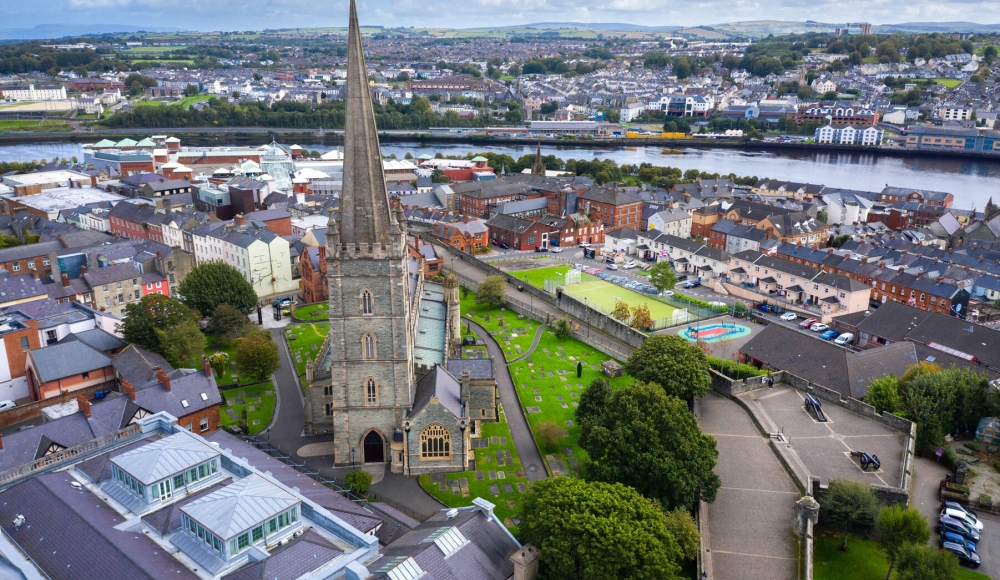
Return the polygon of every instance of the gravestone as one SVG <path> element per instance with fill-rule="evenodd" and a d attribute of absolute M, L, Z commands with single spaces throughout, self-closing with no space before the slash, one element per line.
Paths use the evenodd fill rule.
<path fill-rule="evenodd" d="M 526 493 L 527 489 L 527 486 L 522 482 L 518 482 L 516 485 L 517 490 L 521 493 Z"/>
<path fill-rule="evenodd" d="M 568 428 L 574 427 L 574 422 L 571 420 L 566 420 L 565 423 Z"/>
<path fill-rule="evenodd" d="M 508 484 L 503 484 L 503 488 L 505 493 L 513 493 L 514 489 L 512 485 Z"/>
<path fill-rule="evenodd" d="M 481 481 L 485 479 L 485 475 L 483 471 L 480 470 L 475 472 L 475 478 L 477 481 Z"/>
<path fill-rule="evenodd" d="M 526 411 L 530 414 L 536 413 L 540 413 L 541 411 L 540 407 L 534 406 L 528 406 L 530 407 L 526 407 Z"/>
<path fill-rule="evenodd" d="M 489 488 L 490 491 L 493 495 L 498 496 L 500 495 L 500 490 L 498 486 L 496 485 L 490 485 Z"/>

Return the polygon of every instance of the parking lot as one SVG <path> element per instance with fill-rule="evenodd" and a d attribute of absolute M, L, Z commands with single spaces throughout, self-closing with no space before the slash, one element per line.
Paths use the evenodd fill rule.
<path fill-rule="evenodd" d="M 805 393 L 786 385 L 776 385 L 774 389 L 760 390 L 738 396 L 757 414 L 766 430 L 774 429 L 783 433 L 790 449 L 794 451 L 811 474 L 827 484 L 834 479 L 850 479 L 870 484 L 898 487 L 902 476 L 902 463 L 906 440 L 903 433 L 828 402 L 822 407 L 829 420 L 820 423 L 805 408 Z M 863 470 L 858 459 L 850 454 L 860 451 L 876 455 L 882 464 L 878 470 Z"/>

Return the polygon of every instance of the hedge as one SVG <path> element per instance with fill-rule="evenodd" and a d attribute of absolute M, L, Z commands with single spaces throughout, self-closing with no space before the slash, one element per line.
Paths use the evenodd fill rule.
<path fill-rule="evenodd" d="M 756 377 L 768 375 L 768 371 L 763 370 L 750 365 L 726 359 L 709 356 L 707 358 L 711 368 L 728 377 L 734 379 L 743 379 L 749 377 Z"/>

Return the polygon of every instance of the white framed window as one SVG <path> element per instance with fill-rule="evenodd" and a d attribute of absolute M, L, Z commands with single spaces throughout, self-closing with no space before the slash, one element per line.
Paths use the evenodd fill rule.
<path fill-rule="evenodd" d="M 375 379 L 370 376 L 366 381 L 366 406 L 377 406 L 378 402 L 378 398 L 377 385 Z"/>
<path fill-rule="evenodd" d="M 376 340 L 374 335 L 369 332 L 362 336 L 362 356 L 363 360 L 374 360 L 376 357 Z"/>

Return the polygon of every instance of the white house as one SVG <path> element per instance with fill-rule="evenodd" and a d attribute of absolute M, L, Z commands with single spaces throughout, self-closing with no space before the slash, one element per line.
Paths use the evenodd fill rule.
<path fill-rule="evenodd" d="M 688 211 L 681 209 L 668 209 L 654 214 L 648 218 L 648 229 L 655 230 L 683 238 L 690 238 L 692 218 Z"/>
<path fill-rule="evenodd" d="M 814 93 L 820 95 L 837 90 L 837 85 L 829 79 L 816 79 L 812 82 L 811 86 Z"/>
<path fill-rule="evenodd" d="M 646 106 L 641 103 L 631 103 L 620 109 L 620 118 L 621 122 L 630 122 L 642 115 L 642 113 L 646 110 Z"/>
<path fill-rule="evenodd" d="M 816 128 L 815 137 L 816 142 L 820 144 L 834 144 L 856 146 L 864 146 L 875 147 L 880 146 L 882 141 L 884 132 L 874 127 L 868 127 L 864 129 L 858 129 L 851 126 L 842 127 L 834 127 L 831 125 Z"/>
<path fill-rule="evenodd" d="M 251 284 L 259 297 L 290 292 L 298 288 L 298 282 L 292 279 L 290 248 L 288 241 L 273 232 L 249 227 L 237 227 L 230 222 L 219 226 L 213 223 L 214 228 L 197 228 L 192 231 L 192 239 L 197 263 L 216 260 L 225 262 L 240 271 Z"/>
<path fill-rule="evenodd" d="M 0 86 L 0 94 L 3 100 L 12 101 L 39 101 L 66 100 L 68 97 L 64 86 L 43 86 L 37 87 L 32 84 L 27 85 L 14 85 Z"/>

